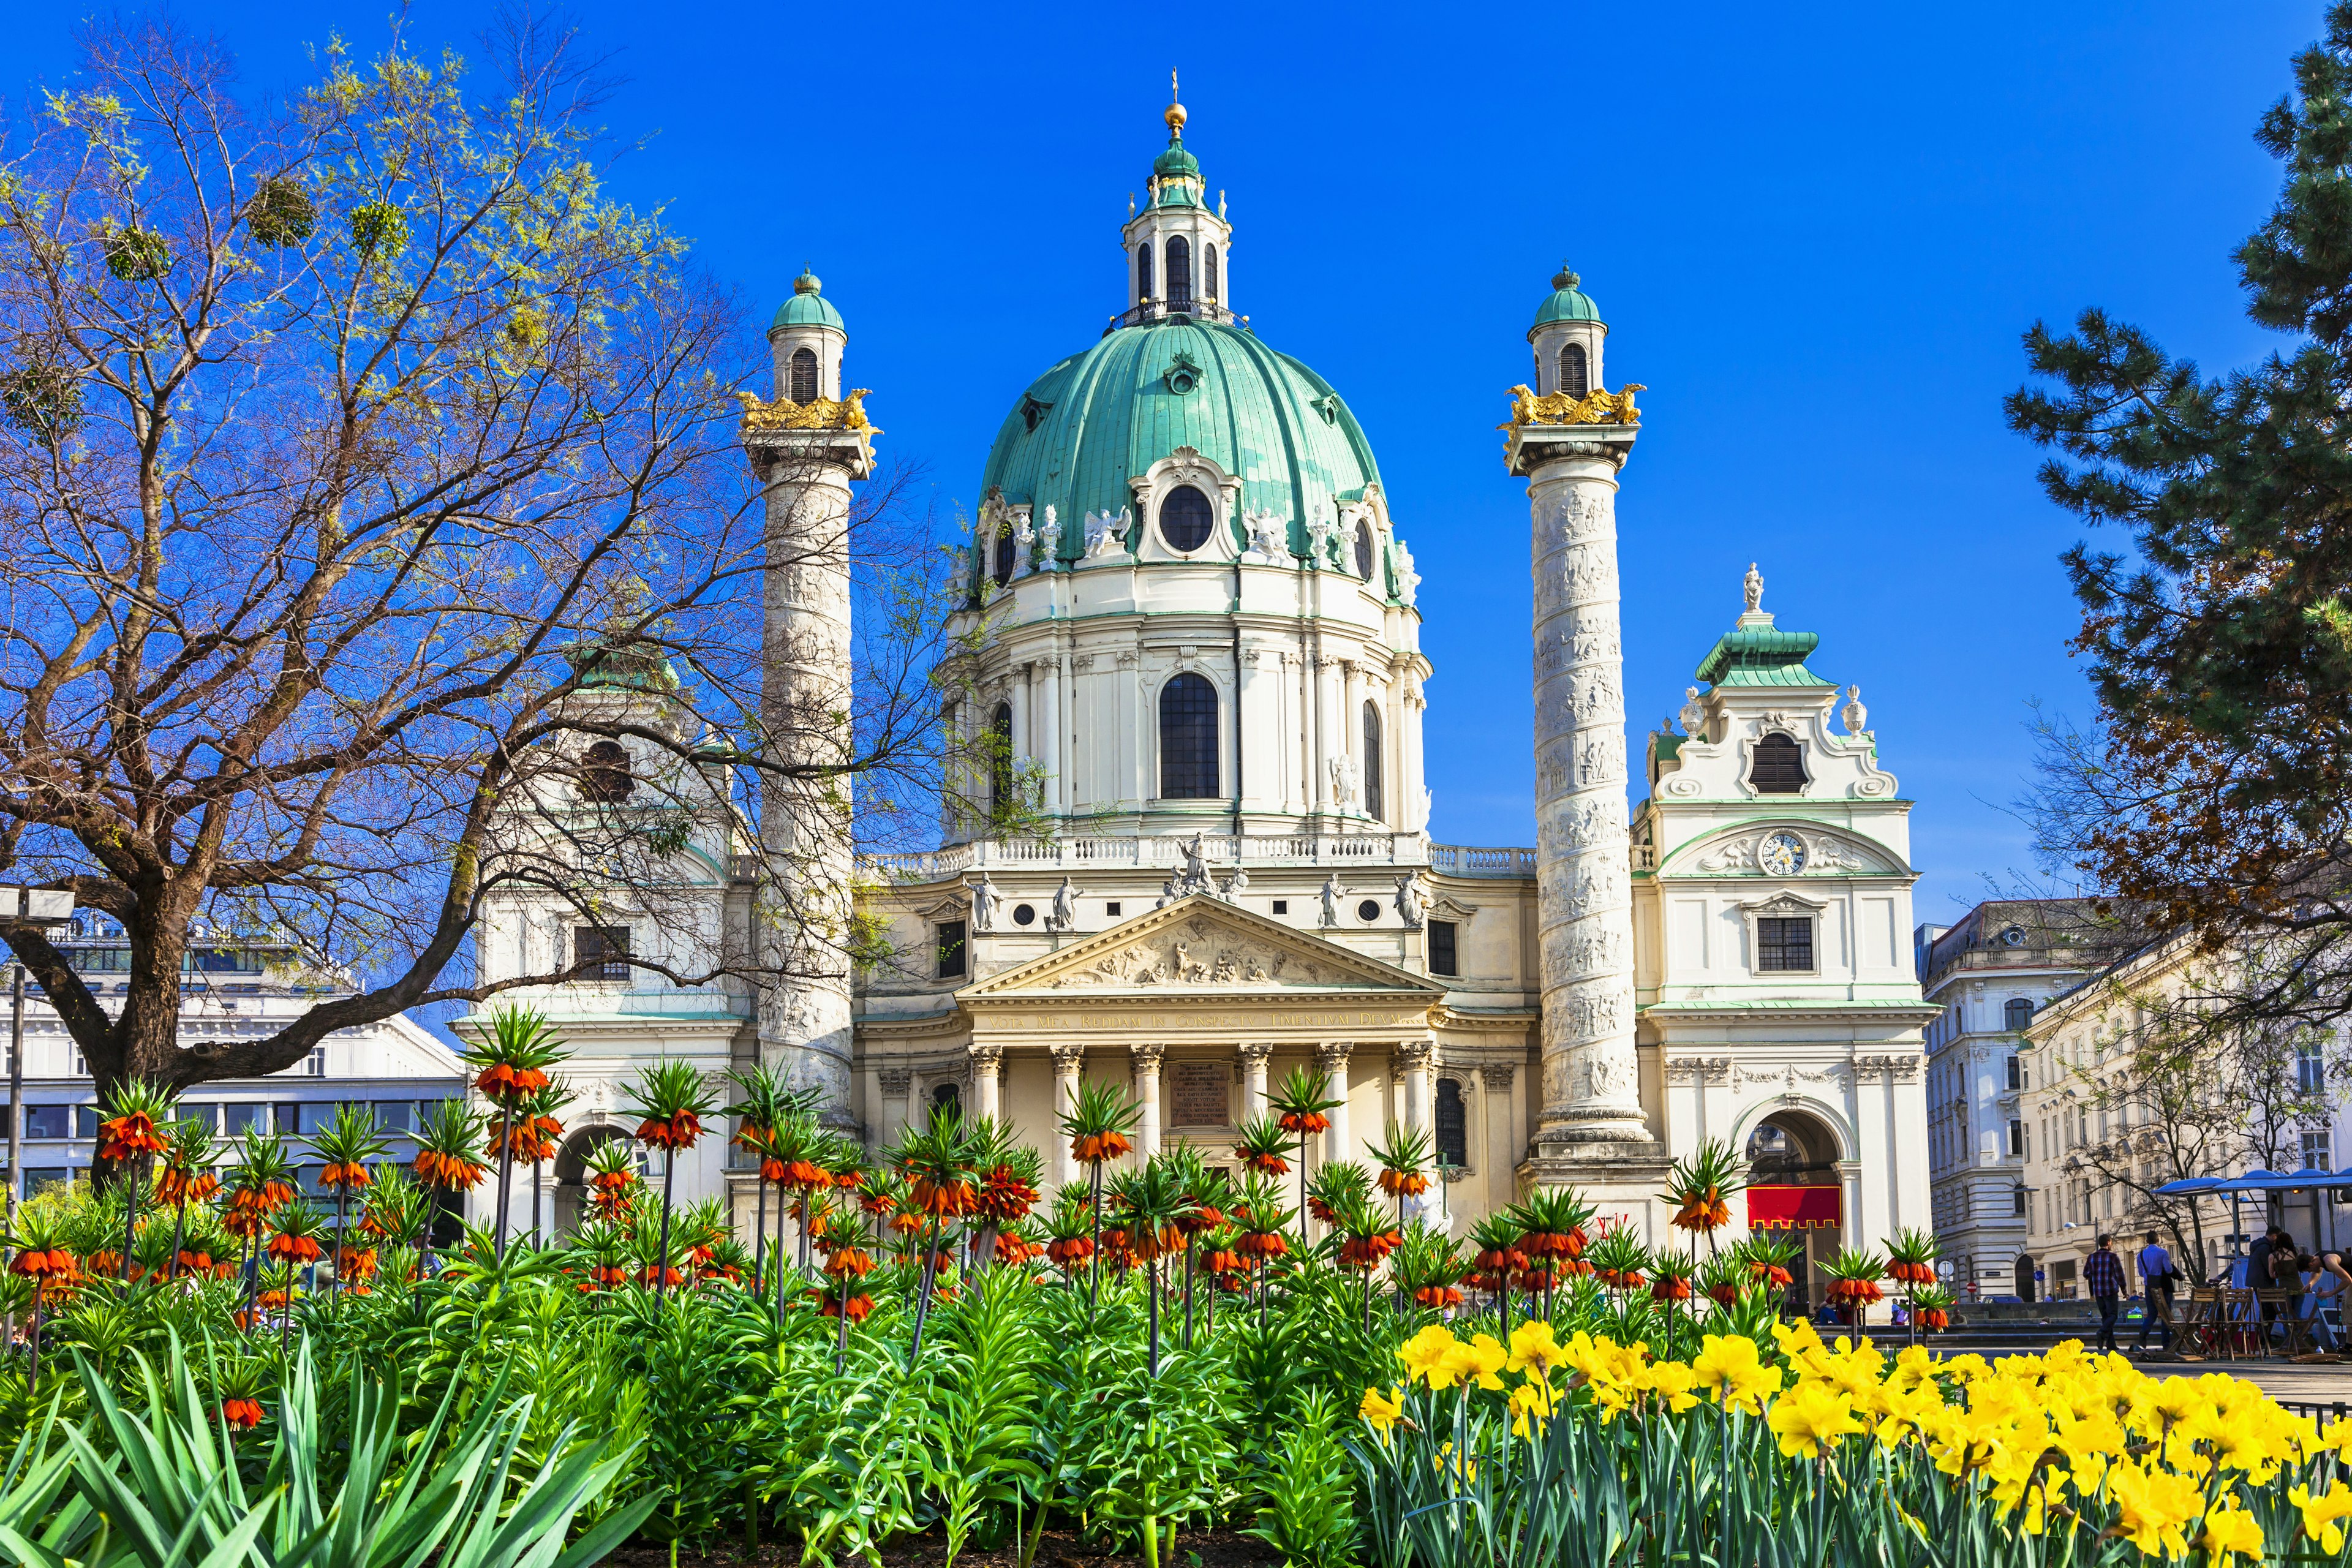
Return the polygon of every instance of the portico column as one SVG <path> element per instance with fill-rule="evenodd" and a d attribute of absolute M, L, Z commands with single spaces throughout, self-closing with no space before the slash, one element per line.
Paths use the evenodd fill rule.
<path fill-rule="evenodd" d="M 1140 1117 L 1140 1152 L 1147 1161 L 1160 1151 L 1162 1120 L 1160 1100 L 1161 1066 L 1164 1047 L 1158 1044 L 1136 1044 L 1130 1047 L 1136 1079 Z"/>
<path fill-rule="evenodd" d="M 1352 1046 L 1347 1042 L 1328 1042 L 1318 1047 L 1318 1064 L 1328 1076 L 1330 1094 L 1338 1102 L 1329 1114 L 1325 1157 L 1328 1162 L 1351 1158 L 1351 1140 L 1349 1115 L 1349 1064 Z"/>
<path fill-rule="evenodd" d="M 1058 1044 L 1050 1047 L 1055 1074 L 1055 1089 L 1052 1114 L 1047 1125 L 1058 1128 L 1058 1119 L 1068 1111 L 1077 1096 L 1084 1057 L 1083 1045 Z M 1054 1172 L 1057 1187 L 1077 1180 L 1076 1163 L 1071 1154 L 1068 1138 L 1055 1136 Z"/>
<path fill-rule="evenodd" d="M 1243 1119 L 1245 1123 L 1267 1114 L 1267 1081 L 1268 1063 L 1274 1048 L 1270 1042 L 1242 1043 L 1238 1049 L 1244 1070 L 1244 1098 Z"/>
<path fill-rule="evenodd" d="M 1003 1052 L 1002 1046 L 975 1044 L 969 1050 L 973 1080 L 974 1114 L 979 1117 L 994 1118 L 1002 1115 L 1001 1076 Z"/>
<path fill-rule="evenodd" d="M 876 1079 L 883 1099 L 877 1135 L 877 1146 L 885 1148 L 896 1145 L 907 1126 L 908 1102 L 913 1078 L 912 1068 L 904 1067 L 886 1067 L 878 1069 Z"/>
<path fill-rule="evenodd" d="M 1396 1062 L 1402 1089 L 1400 1120 L 1408 1132 L 1430 1133 L 1431 1126 L 1430 1068 L 1433 1051 L 1433 1040 L 1423 1039 L 1402 1043 L 1396 1049 Z"/>

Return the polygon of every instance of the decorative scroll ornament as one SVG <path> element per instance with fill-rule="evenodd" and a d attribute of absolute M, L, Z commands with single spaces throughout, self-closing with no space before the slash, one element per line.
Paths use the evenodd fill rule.
<path fill-rule="evenodd" d="M 869 394 L 867 389 L 852 389 L 845 398 L 838 400 L 818 398 L 803 404 L 785 398 L 767 403 L 747 391 L 736 394 L 742 409 L 742 425 L 746 431 L 778 429 L 840 429 L 861 430 L 871 428 L 862 406 L 862 398 Z"/>
<path fill-rule="evenodd" d="M 1647 389 L 1644 384 L 1628 384 L 1617 393 L 1597 389 L 1580 397 L 1564 393 L 1538 395 L 1524 384 L 1510 388 L 1514 400 L 1511 419 L 1497 429 L 1508 430 L 1529 425 L 1571 425 L 1610 423 L 1633 425 L 1640 423 L 1640 414 L 1633 395 Z"/>

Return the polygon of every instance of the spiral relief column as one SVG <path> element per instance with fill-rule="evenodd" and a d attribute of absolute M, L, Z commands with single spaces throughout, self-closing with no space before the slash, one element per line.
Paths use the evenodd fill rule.
<path fill-rule="evenodd" d="M 840 768 L 853 756 L 849 520 L 852 483 L 871 473 L 873 429 L 863 414 L 861 391 L 843 392 L 839 378 L 846 328 L 806 272 L 770 330 L 778 395 L 770 403 L 745 396 L 742 438 L 765 493 L 765 552 L 761 746 L 780 770 L 762 776 L 760 887 L 752 936 L 761 979 L 756 1022 L 761 1059 L 782 1069 L 792 1089 L 816 1089 L 822 1120 L 841 1130 L 855 1125 L 852 1102 L 850 779 Z"/>
<path fill-rule="evenodd" d="M 1538 391 L 1518 387 L 1507 453 L 1510 472 L 1528 479 L 1531 510 L 1538 934 L 1542 994 L 1542 1075 L 1531 1174 L 1536 1181 L 1588 1181 L 1602 1173 L 1560 1168 L 1656 1156 L 1641 1099 L 1637 1058 L 1619 582 L 1613 504 L 1618 475 L 1639 431 L 1632 394 L 1600 391 L 1602 323 L 1564 269 L 1528 337 L 1536 349 Z"/>

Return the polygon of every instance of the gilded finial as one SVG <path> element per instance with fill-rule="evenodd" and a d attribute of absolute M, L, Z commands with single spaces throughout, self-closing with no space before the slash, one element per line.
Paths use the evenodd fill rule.
<path fill-rule="evenodd" d="M 1171 101 L 1163 117 L 1171 132 L 1171 139 L 1180 138 L 1181 131 L 1187 120 L 1187 111 L 1179 100 L 1178 72 L 1171 68 Z"/>

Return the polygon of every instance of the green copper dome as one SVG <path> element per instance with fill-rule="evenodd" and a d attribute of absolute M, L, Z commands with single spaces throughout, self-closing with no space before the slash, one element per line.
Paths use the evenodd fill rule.
<path fill-rule="evenodd" d="M 1562 321 L 1600 322 L 1601 318 L 1594 301 L 1577 288 L 1580 280 L 1577 274 L 1564 266 L 1552 280 L 1555 290 L 1540 307 L 1534 322 L 1535 329 Z"/>
<path fill-rule="evenodd" d="M 805 268 L 794 281 L 794 295 L 780 308 L 772 323 L 772 329 L 792 326 L 822 326 L 845 331 L 845 325 L 839 312 L 822 297 L 820 280 Z"/>
<path fill-rule="evenodd" d="M 1337 520 L 1337 501 L 1360 500 L 1379 477 L 1372 452 L 1355 417 L 1330 385 L 1307 366 L 1234 325 L 1176 317 L 1111 331 L 1085 351 L 1049 368 L 1018 398 L 994 442 L 982 476 L 982 495 L 997 489 L 1012 504 L 1028 503 L 1040 521 L 1048 504 L 1058 510 L 1061 557 L 1074 560 L 1082 553 L 1084 515 L 1134 507 L 1130 480 L 1183 445 L 1192 447 L 1242 480 L 1240 511 L 1271 510 L 1290 520 L 1293 552 L 1307 550 L 1305 521 L 1316 513 Z"/>

